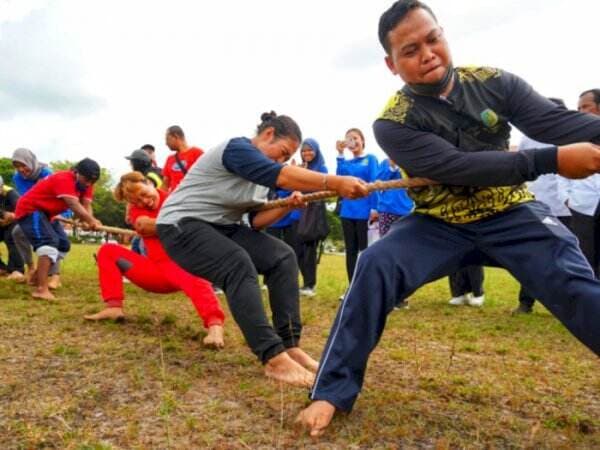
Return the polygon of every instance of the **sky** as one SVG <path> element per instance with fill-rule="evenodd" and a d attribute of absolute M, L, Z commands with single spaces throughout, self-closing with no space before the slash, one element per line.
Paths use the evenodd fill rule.
<path fill-rule="evenodd" d="M 377 36 L 378 18 L 392 0 L 302 0 L 157 1 L 149 0 L 0 0 L 0 156 L 10 157 L 14 148 L 25 147 L 35 152 L 41 161 L 95 159 L 116 177 L 129 169 L 124 157 L 147 142 L 155 145 L 161 166 L 169 152 L 163 141 L 166 127 L 176 124 L 184 129 L 189 144 L 208 149 L 234 136 L 253 136 L 261 112 L 273 110 L 296 119 L 306 137 L 314 137 L 320 144 L 331 172 L 335 170 L 335 143 L 352 126 L 364 130 L 367 151 L 382 157 L 370 127 L 390 96 L 403 85 L 401 80 L 388 72 Z M 569 108 L 575 108 L 579 92 L 600 86 L 599 30 L 600 0 L 428 0 L 449 40 L 455 65 L 490 65 L 518 74 L 543 95 L 563 98 Z M 518 144 L 518 132 L 512 141 Z"/>

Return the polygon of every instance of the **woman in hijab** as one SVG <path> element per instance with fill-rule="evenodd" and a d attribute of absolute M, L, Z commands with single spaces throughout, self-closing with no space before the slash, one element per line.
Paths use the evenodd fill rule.
<path fill-rule="evenodd" d="M 43 179 L 53 173 L 46 163 L 39 162 L 36 156 L 31 150 L 24 148 L 18 148 L 13 152 L 12 159 L 12 163 L 15 170 L 13 177 L 13 183 L 19 195 L 22 196 L 34 186 L 38 181 Z M 17 223 L 12 232 L 14 242 L 19 251 L 27 268 L 27 274 L 26 278 L 29 283 L 35 283 L 36 269 L 30 243 L 18 224 Z M 59 261 L 51 266 L 49 274 L 50 278 L 48 285 L 52 289 L 60 288 Z M 20 277 L 14 276 L 15 281 L 24 281 L 25 277 Z"/>
<path fill-rule="evenodd" d="M 299 266 L 303 279 L 303 286 L 300 290 L 300 294 L 304 296 L 312 297 L 316 295 L 315 288 L 316 284 L 317 260 L 317 250 L 319 245 L 319 241 L 303 241 L 298 244 L 298 258 Z M 314 138 L 308 138 L 303 141 L 301 148 L 302 167 L 311 170 L 326 174 L 328 173 L 326 165 L 318 143 Z"/>

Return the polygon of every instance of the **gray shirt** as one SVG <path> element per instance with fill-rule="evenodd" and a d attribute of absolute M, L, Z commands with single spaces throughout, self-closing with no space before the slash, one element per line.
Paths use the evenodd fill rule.
<path fill-rule="evenodd" d="M 276 181 L 282 166 L 266 157 L 246 138 L 235 138 L 221 144 L 205 153 L 192 167 L 173 193 L 169 196 L 163 205 L 157 219 L 157 224 L 175 224 L 184 218 L 196 218 L 210 223 L 227 225 L 241 222 L 242 216 L 250 210 L 266 202 L 269 189 L 276 187 Z"/>

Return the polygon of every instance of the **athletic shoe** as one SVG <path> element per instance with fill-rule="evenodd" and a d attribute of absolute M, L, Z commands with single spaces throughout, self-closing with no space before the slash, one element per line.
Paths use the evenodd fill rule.
<path fill-rule="evenodd" d="M 396 305 L 393 310 L 409 309 L 409 304 L 407 300 L 405 300 L 396 304 Z"/>
<path fill-rule="evenodd" d="M 460 296 L 454 297 L 448 302 L 450 305 L 457 306 L 463 305 L 467 303 L 467 299 L 466 295 L 462 295 Z"/>
<path fill-rule="evenodd" d="M 533 307 L 527 304 L 523 303 L 519 303 L 519 306 L 515 309 L 512 312 L 513 315 L 520 314 L 531 314 L 533 310 Z"/>
<path fill-rule="evenodd" d="M 479 297 L 474 296 L 470 293 L 467 298 L 467 301 L 470 306 L 477 307 L 481 307 L 484 303 L 485 299 L 484 295 L 478 296 Z"/>
<path fill-rule="evenodd" d="M 314 288 L 306 287 L 299 289 L 300 296 L 313 297 L 316 295 Z"/>

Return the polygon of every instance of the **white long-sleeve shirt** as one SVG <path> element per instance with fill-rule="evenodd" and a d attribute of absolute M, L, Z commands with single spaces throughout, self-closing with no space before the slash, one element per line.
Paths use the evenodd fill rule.
<path fill-rule="evenodd" d="M 546 174 L 538 177 L 535 181 L 528 183 L 528 188 L 535 196 L 537 200 L 549 206 L 553 214 L 558 217 L 571 216 L 569 209 L 565 204 L 569 197 L 570 180 L 556 174 Z M 537 148 L 543 148 L 545 144 L 536 141 L 524 135 L 518 146 L 518 150 L 532 149 Z"/>

